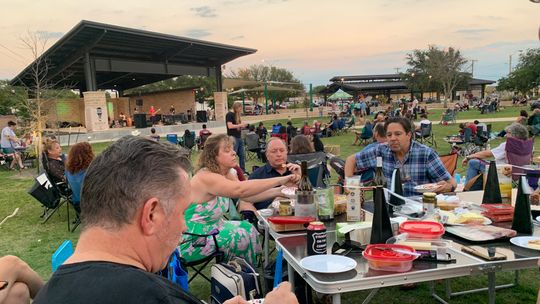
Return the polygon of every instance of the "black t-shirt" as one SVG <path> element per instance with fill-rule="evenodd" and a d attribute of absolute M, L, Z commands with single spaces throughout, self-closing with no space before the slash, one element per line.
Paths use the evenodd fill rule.
<path fill-rule="evenodd" d="M 101 303 L 99 304 L 128 303 L 165 303 L 202 304 L 202 302 L 184 291 L 180 286 L 160 276 L 142 270 L 132 266 L 108 262 L 92 261 L 65 265 L 61 266 L 39 292 L 33 303 L 38 304 L 42 303 L 87 304 Z"/>
<path fill-rule="evenodd" d="M 229 123 L 227 122 L 231 122 L 231 123 L 236 125 L 237 123 L 235 113 L 231 112 L 228 112 L 226 115 L 227 134 L 227 135 L 232 136 L 236 138 L 240 138 L 241 137 L 241 133 L 240 129 L 235 129 L 237 128 L 231 129 L 230 130 L 227 124 Z"/>

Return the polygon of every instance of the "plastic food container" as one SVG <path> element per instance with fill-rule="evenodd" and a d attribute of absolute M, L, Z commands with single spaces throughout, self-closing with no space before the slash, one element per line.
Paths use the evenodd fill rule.
<path fill-rule="evenodd" d="M 445 230 L 443 225 L 437 222 L 429 221 L 406 221 L 400 224 L 399 233 L 409 233 L 409 238 L 420 239 L 438 239 L 444 234 Z"/>
<path fill-rule="evenodd" d="M 372 244 L 367 246 L 363 253 L 364 258 L 367 260 L 370 268 L 376 270 L 394 272 L 404 272 L 409 271 L 412 267 L 413 261 L 417 258 L 416 256 L 407 254 L 402 252 L 417 252 L 412 247 L 396 244 Z M 395 251 L 397 250 L 401 251 L 401 252 Z"/>

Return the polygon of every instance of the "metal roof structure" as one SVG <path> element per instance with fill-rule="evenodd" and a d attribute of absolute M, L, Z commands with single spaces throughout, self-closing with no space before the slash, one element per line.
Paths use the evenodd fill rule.
<path fill-rule="evenodd" d="M 222 91 L 221 74 L 221 66 L 226 63 L 239 57 L 255 53 L 258 50 L 165 34 L 82 20 L 44 53 L 40 58 L 29 65 L 11 81 L 11 85 L 31 87 L 35 84 L 31 73 L 39 62 L 47 62 L 47 70 L 45 80 L 56 88 L 65 88 L 78 89 L 82 92 L 107 89 L 121 91 L 150 83 L 183 75 L 206 76 L 215 76 L 217 81 L 218 91 Z"/>
<path fill-rule="evenodd" d="M 382 93 L 388 95 L 393 92 L 397 93 L 410 92 L 406 82 L 401 80 L 400 74 L 379 74 L 375 75 L 365 75 L 343 76 L 335 76 L 330 79 L 332 83 L 320 93 L 327 94 L 331 94 L 339 89 L 342 89 L 349 92 L 376 93 Z M 468 82 L 469 87 L 479 85 L 483 86 L 495 83 L 495 81 L 472 78 Z"/>

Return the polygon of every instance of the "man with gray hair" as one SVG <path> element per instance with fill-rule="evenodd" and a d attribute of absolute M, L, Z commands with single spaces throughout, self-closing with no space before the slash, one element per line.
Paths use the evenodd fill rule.
<path fill-rule="evenodd" d="M 81 208 L 82 230 L 75 252 L 54 274 L 38 294 L 34 303 L 196 303 L 203 303 L 176 284 L 154 273 L 164 268 L 171 254 L 181 241 L 185 228 L 184 211 L 191 202 L 191 186 L 189 180 L 191 166 L 188 154 L 171 144 L 157 142 L 144 138 L 130 136 L 122 138 L 110 146 L 94 159 L 87 171 L 81 195 Z M 290 291 L 290 285 L 283 284 L 268 295 L 264 303 L 297 303 L 295 296 Z M 238 296 L 225 302 L 227 304 L 248 303 Z"/>
<path fill-rule="evenodd" d="M 466 181 L 468 181 L 480 173 L 485 172 L 485 162 L 480 160 L 487 159 L 493 157 L 495 160 L 496 164 L 508 164 L 506 156 L 506 141 L 495 148 L 491 149 L 492 150 L 488 149 L 471 154 L 465 157 L 462 162 L 463 166 L 468 166 L 467 172 Z M 513 123 L 505 128 L 506 133 L 506 137 L 512 137 L 524 140 L 528 140 L 528 132 L 527 128 L 523 125 L 518 123 Z"/>

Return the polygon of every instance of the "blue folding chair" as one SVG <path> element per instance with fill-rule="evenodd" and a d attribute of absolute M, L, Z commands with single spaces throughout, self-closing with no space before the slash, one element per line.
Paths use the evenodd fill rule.
<path fill-rule="evenodd" d="M 166 136 L 166 140 L 171 143 L 175 145 L 179 144 L 178 143 L 178 135 L 176 134 L 167 134 Z"/>
<path fill-rule="evenodd" d="M 65 240 L 58 248 L 54 253 L 52 256 L 52 271 L 55 272 L 59 266 L 63 264 L 73 253 L 74 252 L 72 244 L 70 240 Z"/>

